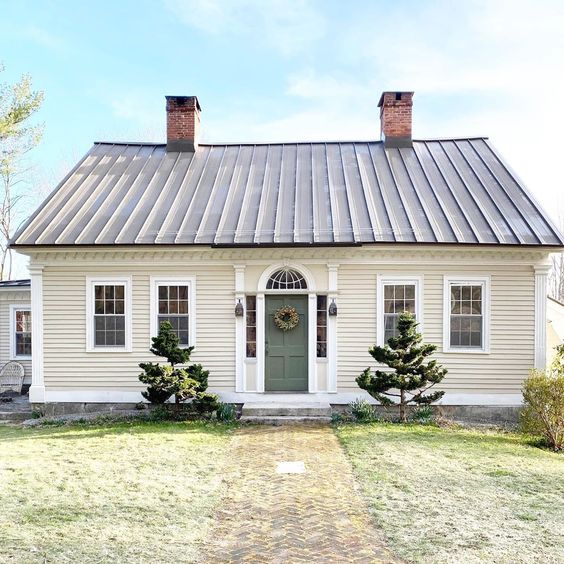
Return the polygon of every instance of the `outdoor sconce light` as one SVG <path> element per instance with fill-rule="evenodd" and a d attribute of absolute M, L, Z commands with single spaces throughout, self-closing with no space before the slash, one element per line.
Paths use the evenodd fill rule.
<path fill-rule="evenodd" d="M 331 304 L 330 303 L 328 312 L 329 316 L 337 316 L 338 310 L 337 306 L 335 302 L 335 300 L 333 297 Z"/>
<path fill-rule="evenodd" d="M 238 302 L 235 307 L 235 316 L 238 317 L 243 317 L 244 313 L 244 309 L 240 299 L 239 298 Z"/>

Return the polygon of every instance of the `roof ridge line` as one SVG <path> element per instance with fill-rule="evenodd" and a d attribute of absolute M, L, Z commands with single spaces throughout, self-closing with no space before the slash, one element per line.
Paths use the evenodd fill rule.
<path fill-rule="evenodd" d="M 334 144 L 358 144 L 373 143 L 380 144 L 384 141 L 377 139 L 353 139 L 345 140 L 323 140 L 301 141 L 259 141 L 255 142 L 251 141 L 237 142 L 202 142 L 198 145 L 210 147 L 219 146 L 231 146 L 284 145 L 311 145 Z M 444 137 L 422 138 L 414 138 L 412 142 L 429 142 L 470 140 L 481 139 L 489 139 L 489 137 L 484 135 L 474 135 L 470 136 Z M 107 141 L 100 140 L 92 142 L 95 145 L 126 145 L 159 146 L 166 147 L 166 142 L 126 141 Z"/>

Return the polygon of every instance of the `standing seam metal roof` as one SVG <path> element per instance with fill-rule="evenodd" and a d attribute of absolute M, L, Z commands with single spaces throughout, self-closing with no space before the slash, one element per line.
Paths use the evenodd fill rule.
<path fill-rule="evenodd" d="M 165 145 L 137 143 L 96 143 L 13 238 L 12 245 L 88 245 L 153 244 L 257 245 L 401 243 L 438 243 L 561 246 L 564 239 L 522 184 L 500 158 L 486 138 L 414 141 L 411 148 L 385 149 L 382 142 L 350 142 L 200 145 L 196 153 L 166 152 Z"/>

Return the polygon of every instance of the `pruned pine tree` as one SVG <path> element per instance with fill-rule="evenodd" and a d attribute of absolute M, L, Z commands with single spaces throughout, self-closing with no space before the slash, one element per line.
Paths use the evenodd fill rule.
<path fill-rule="evenodd" d="M 373 373 L 369 367 L 356 379 L 357 384 L 383 405 L 389 406 L 398 405 L 400 420 L 405 422 L 407 418 L 407 412 L 406 408 L 408 404 L 430 404 L 438 400 L 444 395 L 443 391 L 429 392 L 430 388 L 442 381 L 447 372 L 436 360 L 426 360 L 437 350 L 435 345 L 422 343 L 422 335 L 417 330 L 418 323 L 412 313 L 404 312 L 399 315 L 398 324 L 398 335 L 389 339 L 387 344 L 383 346 L 374 346 L 369 349 L 369 354 L 380 364 L 387 366 L 393 370 L 376 369 Z"/>

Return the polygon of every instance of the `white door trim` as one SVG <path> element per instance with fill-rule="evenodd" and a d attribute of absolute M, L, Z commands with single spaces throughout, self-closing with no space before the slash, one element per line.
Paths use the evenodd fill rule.
<path fill-rule="evenodd" d="M 258 291 L 256 297 L 257 362 L 256 367 L 256 389 L 258 393 L 265 393 L 265 342 L 266 324 L 265 295 L 308 295 L 308 328 L 307 332 L 308 348 L 308 389 L 305 393 L 317 393 L 317 353 L 316 338 L 317 296 L 315 292 L 315 280 L 311 272 L 304 265 L 286 262 L 268 266 L 263 272 L 258 282 Z M 302 274 L 307 284 L 307 289 L 298 291 L 272 290 L 266 290 L 267 283 L 271 275 L 281 268 L 291 268 Z"/>

